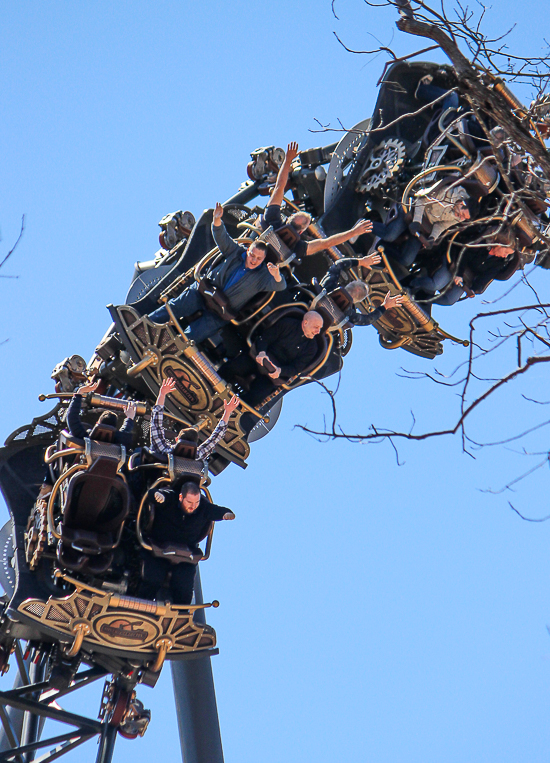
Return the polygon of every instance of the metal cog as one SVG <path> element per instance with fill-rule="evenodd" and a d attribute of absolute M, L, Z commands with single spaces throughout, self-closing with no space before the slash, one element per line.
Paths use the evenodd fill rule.
<path fill-rule="evenodd" d="M 401 140 L 394 138 L 388 138 L 372 150 L 370 154 L 365 167 L 356 186 L 356 190 L 360 193 L 365 193 L 378 188 L 384 185 L 396 175 L 401 169 L 406 157 L 406 146 Z"/>

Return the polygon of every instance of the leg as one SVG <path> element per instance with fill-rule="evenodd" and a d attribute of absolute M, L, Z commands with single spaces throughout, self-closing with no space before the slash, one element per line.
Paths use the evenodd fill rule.
<path fill-rule="evenodd" d="M 196 320 L 191 322 L 184 332 L 189 339 L 199 343 L 211 336 L 217 331 L 227 322 L 212 312 L 205 310 L 202 316 Z"/>
<path fill-rule="evenodd" d="M 250 389 L 243 397 L 244 402 L 248 403 L 251 407 L 257 407 L 267 396 L 273 392 L 276 388 L 271 379 L 267 376 L 260 374 L 255 378 L 250 387 Z"/>
<path fill-rule="evenodd" d="M 236 377 L 246 377 L 251 374 L 256 373 L 258 369 L 258 365 L 247 352 L 242 352 L 234 358 L 228 361 L 221 366 L 218 372 L 220 376 L 230 382 L 236 379 Z"/>
<path fill-rule="evenodd" d="M 138 591 L 138 597 L 151 600 L 155 598 L 163 584 L 171 564 L 168 560 L 155 557 L 151 554 L 144 551 L 142 554 L 142 581 Z"/>
<path fill-rule="evenodd" d="M 393 242 L 406 231 L 407 225 L 404 212 L 401 207 L 399 207 L 396 215 L 389 223 L 383 223 L 373 222 L 373 233 L 384 241 Z"/>
<path fill-rule="evenodd" d="M 399 252 L 394 255 L 394 258 L 402 265 L 409 268 L 415 260 L 422 246 L 421 242 L 416 236 L 410 236 L 405 243 Z"/>
<path fill-rule="evenodd" d="M 206 307 L 203 299 L 198 290 L 198 283 L 194 283 L 186 289 L 177 297 L 169 302 L 172 309 L 178 320 L 186 317 Z M 169 320 L 168 311 L 164 305 L 150 314 L 149 317 L 152 321 L 159 323 L 165 323 Z"/>
<path fill-rule="evenodd" d="M 172 573 L 170 585 L 170 591 L 172 595 L 173 604 L 190 604 L 193 596 L 194 581 L 196 572 L 196 565 L 185 563 L 181 563 L 176 565 L 172 565 Z"/>

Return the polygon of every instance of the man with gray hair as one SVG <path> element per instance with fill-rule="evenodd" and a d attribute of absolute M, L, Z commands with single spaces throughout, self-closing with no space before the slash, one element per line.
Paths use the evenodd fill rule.
<path fill-rule="evenodd" d="M 360 313 L 354 305 L 365 300 L 369 292 L 367 284 L 359 279 L 346 284 L 343 288 L 350 298 L 350 302 L 346 308 L 339 300 L 339 306 L 353 326 L 362 326 L 371 325 L 380 319 L 387 310 L 400 306 L 405 298 L 401 295 L 391 296 L 389 290 L 385 296 L 383 303 L 378 307 L 366 314 Z M 382 260 L 379 254 L 372 254 L 361 258 L 343 258 L 331 266 L 321 283 L 328 295 L 339 288 L 339 281 L 341 274 L 348 271 L 353 267 L 363 266 L 369 269 Z"/>

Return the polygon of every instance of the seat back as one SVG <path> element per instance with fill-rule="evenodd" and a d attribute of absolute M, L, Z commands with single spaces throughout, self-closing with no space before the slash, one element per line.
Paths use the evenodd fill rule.
<path fill-rule="evenodd" d="M 128 514 L 130 499 L 128 488 L 123 479 L 117 475 L 118 461 L 101 457 L 96 459 L 89 469 L 75 474 L 69 481 L 62 523 L 62 532 L 67 529 L 82 530 L 99 534 L 115 534 Z"/>
<path fill-rule="evenodd" d="M 197 442 L 192 442 L 194 441 L 179 439 L 175 445 L 173 453 L 175 457 L 181 458 L 189 460 L 195 460 L 197 451 Z"/>
<path fill-rule="evenodd" d="M 117 428 L 103 423 L 96 423 L 89 434 L 89 438 L 98 442 L 113 443 Z"/>
<path fill-rule="evenodd" d="M 204 277 L 199 282 L 199 292 L 203 298 L 207 309 L 227 321 L 236 320 L 236 315 L 230 306 L 230 302 L 223 290 L 213 284 L 208 278 Z"/>

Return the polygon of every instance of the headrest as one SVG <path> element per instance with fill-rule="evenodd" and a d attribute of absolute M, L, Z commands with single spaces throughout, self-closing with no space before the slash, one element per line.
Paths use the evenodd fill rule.
<path fill-rule="evenodd" d="M 97 423 L 92 429 L 89 434 L 89 438 L 100 442 L 113 443 L 115 434 L 117 432 L 117 428 L 113 426 L 107 425 L 103 423 Z"/>
<path fill-rule="evenodd" d="M 276 235 L 292 250 L 300 240 L 300 236 L 296 230 L 292 225 L 288 224 L 280 228 L 275 231 Z"/>
<path fill-rule="evenodd" d="M 173 451 L 174 456 L 192 460 L 196 459 L 197 447 L 197 442 L 192 442 L 194 441 L 179 439 L 176 444 Z"/>
<path fill-rule="evenodd" d="M 348 291 L 344 287 L 340 287 L 332 291 L 328 295 L 343 312 L 352 307 L 354 303 L 352 298 Z"/>

